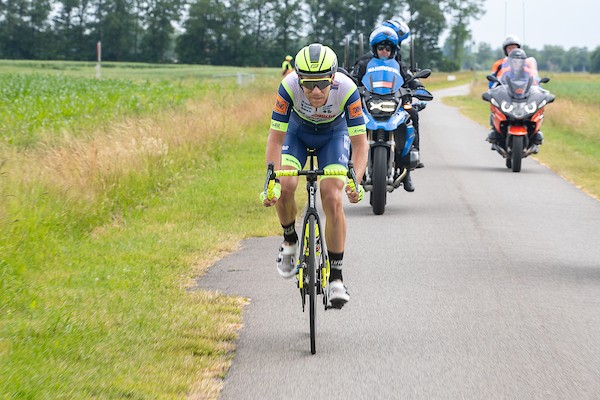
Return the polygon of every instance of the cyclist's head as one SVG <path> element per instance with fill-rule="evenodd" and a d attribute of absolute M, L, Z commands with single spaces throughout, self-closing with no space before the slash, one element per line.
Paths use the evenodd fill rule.
<path fill-rule="evenodd" d="M 373 56 L 377 58 L 393 58 L 396 52 L 398 43 L 398 36 L 392 28 L 386 26 L 382 26 L 375 29 L 371 34 L 369 40 Z"/>
<path fill-rule="evenodd" d="M 398 39 L 399 44 L 404 40 L 408 38 L 410 34 L 410 30 L 407 24 L 402 21 L 395 19 L 390 19 L 392 20 L 387 20 L 382 23 L 382 26 L 386 26 L 391 28 L 397 33 Z"/>
<path fill-rule="evenodd" d="M 508 55 L 512 49 L 517 48 L 521 48 L 522 46 L 520 39 L 515 35 L 511 34 L 506 37 L 503 42 L 502 47 L 505 56 L 509 56 Z"/>
<path fill-rule="evenodd" d="M 286 61 L 290 61 L 294 58 L 290 55 L 286 55 L 285 59 Z"/>
<path fill-rule="evenodd" d="M 338 64 L 335 52 L 330 48 L 319 43 L 314 43 L 301 49 L 295 57 L 295 69 L 299 77 L 311 78 L 330 77 L 337 71 Z"/>

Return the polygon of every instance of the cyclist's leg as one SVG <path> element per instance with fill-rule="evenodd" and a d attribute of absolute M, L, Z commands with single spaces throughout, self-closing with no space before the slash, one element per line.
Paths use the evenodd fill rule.
<path fill-rule="evenodd" d="M 295 193 L 298 183 L 298 177 L 280 177 L 281 189 L 281 195 L 279 199 L 275 204 L 278 216 L 283 229 L 283 241 L 280 247 L 277 259 L 277 269 L 280 275 L 286 278 L 290 278 L 295 275 L 296 267 L 296 257 L 298 246 L 298 236 L 295 227 L 295 218 L 297 214 L 297 205 L 295 199 Z M 306 148 L 298 138 L 297 131 L 298 125 L 290 121 L 282 150 L 282 169 L 300 169 L 306 159 Z"/>
<path fill-rule="evenodd" d="M 282 169 L 302 169 L 307 157 L 306 146 L 302 141 L 300 137 L 302 128 L 295 118 L 291 118 L 289 123 L 282 150 Z M 280 222 L 284 226 L 294 222 L 297 214 L 297 205 L 295 199 L 295 192 L 297 188 L 299 179 L 298 177 L 281 177 L 280 180 L 282 190 L 280 199 L 275 203 Z"/>
<path fill-rule="evenodd" d="M 346 181 L 346 177 L 334 176 L 323 176 L 320 184 L 321 198 L 324 211 L 326 215 L 326 241 L 329 251 L 337 253 L 343 253 L 346 233 L 346 224 L 342 200 L 342 196 Z M 347 168 L 349 157 L 350 141 L 344 124 L 334 124 L 329 140 L 318 149 L 317 157 L 321 166 L 325 169 L 338 168 Z"/>
<path fill-rule="evenodd" d="M 320 185 L 322 203 L 326 218 L 326 225 L 325 234 L 328 253 L 331 268 L 330 273 L 330 290 L 329 299 L 333 307 L 340 308 L 350 299 L 346 287 L 343 283 L 342 266 L 346 235 L 346 220 L 343 208 L 342 196 L 346 181 L 345 177 L 323 176 Z M 324 169 L 332 168 L 347 167 L 349 156 L 350 141 L 345 126 L 336 125 L 330 140 L 318 150 L 318 158 Z"/>

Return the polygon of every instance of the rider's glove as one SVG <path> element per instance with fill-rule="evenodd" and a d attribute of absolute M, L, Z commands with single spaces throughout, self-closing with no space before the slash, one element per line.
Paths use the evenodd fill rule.
<path fill-rule="evenodd" d="M 360 202 L 364 197 L 365 191 L 362 185 L 360 183 L 358 186 L 358 194 L 359 192 L 358 202 Z"/>
<path fill-rule="evenodd" d="M 260 199 L 264 204 L 265 199 L 269 199 L 270 200 L 274 198 L 280 198 L 281 194 L 281 185 L 279 179 L 274 179 L 276 180 L 271 180 L 268 185 L 267 192 L 261 191 L 259 194 Z"/>
<path fill-rule="evenodd" d="M 365 192 L 363 187 L 360 183 L 358 186 L 355 185 L 353 180 L 349 180 L 348 183 L 348 185 L 352 191 L 354 191 L 358 192 L 358 198 L 357 202 L 359 202 L 364 198 L 364 194 Z"/>

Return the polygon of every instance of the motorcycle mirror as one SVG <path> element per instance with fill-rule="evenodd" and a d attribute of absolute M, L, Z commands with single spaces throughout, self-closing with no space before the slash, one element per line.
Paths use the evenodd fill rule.
<path fill-rule="evenodd" d="M 491 96 L 488 92 L 484 92 L 482 95 L 482 99 L 485 101 L 490 102 L 491 100 Z"/>
<path fill-rule="evenodd" d="M 548 104 L 554 102 L 555 98 L 555 96 L 551 94 L 548 94 L 546 98 L 547 98 L 547 102 Z"/>
<path fill-rule="evenodd" d="M 497 79 L 498 78 L 492 75 L 487 75 L 486 77 L 488 81 L 498 83 L 499 83 L 501 82 Z"/>
<path fill-rule="evenodd" d="M 551 80 L 549 79 L 551 78 L 545 77 L 541 79 L 540 82 L 541 83 L 547 83 Z"/>
<path fill-rule="evenodd" d="M 431 69 L 424 69 L 419 71 L 418 71 L 416 75 L 415 74 L 415 78 L 426 78 L 430 76 L 431 74 Z"/>

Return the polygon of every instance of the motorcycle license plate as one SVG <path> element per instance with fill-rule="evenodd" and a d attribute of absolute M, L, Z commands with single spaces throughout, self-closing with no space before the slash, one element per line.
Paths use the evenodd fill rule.
<path fill-rule="evenodd" d="M 509 126 L 508 133 L 512 135 L 516 135 L 520 136 L 528 134 L 527 133 L 527 128 L 523 126 Z"/>

